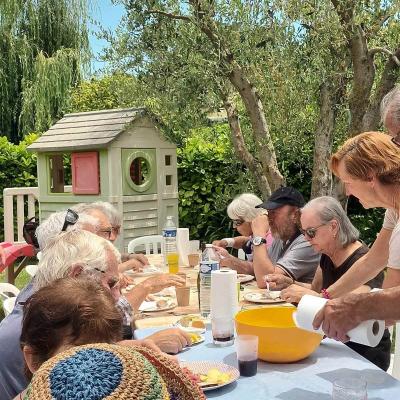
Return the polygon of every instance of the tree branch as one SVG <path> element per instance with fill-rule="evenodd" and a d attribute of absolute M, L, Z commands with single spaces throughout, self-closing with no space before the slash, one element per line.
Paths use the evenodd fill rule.
<path fill-rule="evenodd" d="M 151 15 L 156 14 L 161 15 L 167 17 L 171 19 L 182 20 L 187 21 L 191 21 L 190 17 L 185 16 L 176 14 L 170 13 L 164 11 L 153 9 L 152 10 L 146 11 L 145 14 L 149 14 Z"/>
<path fill-rule="evenodd" d="M 383 53 L 387 55 L 389 55 L 396 65 L 400 67 L 400 61 L 396 54 L 385 48 L 379 47 L 377 47 L 370 50 L 369 51 L 369 55 L 373 57 L 375 54 L 379 53 Z"/>

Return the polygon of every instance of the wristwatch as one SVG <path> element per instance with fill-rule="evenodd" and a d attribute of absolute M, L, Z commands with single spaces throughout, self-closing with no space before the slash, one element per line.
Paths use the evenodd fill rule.
<path fill-rule="evenodd" d="M 260 236 L 254 236 L 252 240 L 252 244 L 255 246 L 260 246 L 258 245 L 265 244 L 267 242 L 266 239 Z"/>

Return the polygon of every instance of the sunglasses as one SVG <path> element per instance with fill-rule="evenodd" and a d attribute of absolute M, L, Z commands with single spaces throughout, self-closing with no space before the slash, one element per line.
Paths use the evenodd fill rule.
<path fill-rule="evenodd" d="M 63 233 L 68 227 L 68 226 L 76 224 L 79 218 L 79 215 L 74 211 L 70 209 L 67 209 L 67 210 L 63 226 L 61 230 Z"/>
<path fill-rule="evenodd" d="M 37 250 L 40 247 L 36 236 L 36 230 L 39 225 L 38 220 L 37 222 L 36 217 L 32 217 L 24 223 L 23 228 L 23 236 L 26 242 L 31 245 L 34 246 Z"/>
<path fill-rule="evenodd" d="M 308 236 L 311 239 L 315 238 L 317 231 L 319 228 L 325 225 L 328 225 L 326 223 L 319 225 L 320 226 L 304 229 L 300 229 L 304 236 Z"/>
<path fill-rule="evenodd" d="M 239 219 L 236 219 L 232 220 L 233 229 L 234 228 L 235 228 L 243 224 L 246 221 Z"/>

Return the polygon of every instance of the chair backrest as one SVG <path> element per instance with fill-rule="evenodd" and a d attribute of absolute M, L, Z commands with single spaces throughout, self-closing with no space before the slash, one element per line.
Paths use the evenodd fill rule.
<path fill-rule="evenodd" d="M 3 302 L 3 307 L 5 316 L 9 315 L 12 311 L 15 305 L 16 299 L 16 297 L 12 297 L 5 299 Z"/>
<path fill-rule="evenodd" d="M 395 343 L 394 352 L 393 363 L 392 376 L 397 379 L 400 379 L 400 322 L 395 324 Z M 393 339 L 393 334 L 392 336 L 392 341 Z"/>
<path fill-rule="evenodd" d="M 164 238 L 160 235 L 152 235 L 150 236 L 145 236 L 131 240 L 128 244 L 128 253 L 135 253 L 135 250 L 140 247 L 141 252 L 144 248 L 146 254 L 165 254 L 165 245 Z"/>
<path fill-rule="evenodd" d="M 38 267 L 38 266 L 33 264 L 31 265 L 26 265 L 25 267 L 25 271 L 32 277 L 34 277 L 37 271 Z"/>
<path fill-rule="evenodd" d="M 6 299 L 10 298 L 15 297 L 19 294 L 20 290 L 15 286 L 9 283 L 0 283 L 0 298 Z"/>

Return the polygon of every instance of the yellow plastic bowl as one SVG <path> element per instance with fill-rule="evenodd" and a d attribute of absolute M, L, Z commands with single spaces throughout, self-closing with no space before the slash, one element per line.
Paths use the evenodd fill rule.
<path fill-rule="evenodd" d="M 296 327 L 292 319 L 292 314 L 297 308 L 283 307 L 273 307 L 269 308 L 261 308 L 242 311 L 235 316 L 236 330 L 238 335 L 244 334 L 255 335 L 259 337 L 259 359 L 276 363 L 289 363 L 298 361 L 304 359 L 314 352 L 319 345 L 322 339 L 322 335 L 302 330 Z"/>

